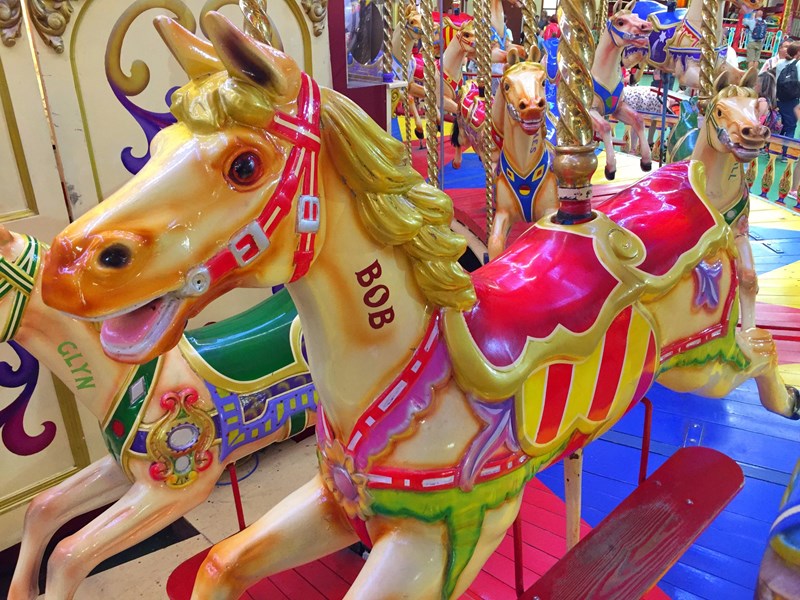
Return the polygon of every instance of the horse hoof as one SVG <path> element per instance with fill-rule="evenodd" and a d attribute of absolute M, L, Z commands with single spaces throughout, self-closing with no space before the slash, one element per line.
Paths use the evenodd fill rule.
<path fill-rule="evenodd" d="M 417 138 L 420 139 L 424 139 L 424 130 L 421 128 L 415 128 L 414 132 Z"/>
<path fill-rule="evenodd" d="M 641 170 L 647 172 L 651 171 L 652 167 L 652 162 L 644 162 L 643 159 L 640 163 Z"/>
<path fill-rule="evenodd" d="M 455 170 L 460 169 L 461 165 L 461 161 L 456 161 L 455 158 L 452 162 L 452 165 Z"/>
<path fill-rule="evenodd" d="M 794 406 L 793 411 L 789 418 L 793 420 L 800 420 L 800 391 L 796 387 L 789 385 L 785 385 L 786 389 L 790 396 L 793 401 Z"/>
<path fill-rule="evenodd" d="M 615 179 L 616 171 L 617 170 L 610 170 L 607 165 L 604 170 L 605 175 L 606 179 L 610 181 Z"/>

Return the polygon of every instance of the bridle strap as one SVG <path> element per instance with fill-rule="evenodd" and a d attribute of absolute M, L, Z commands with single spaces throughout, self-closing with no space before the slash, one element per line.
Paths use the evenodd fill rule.
<path fill-rule="evenodd" d="M 18 258 L 12 262 L 0 256 L 0 300 L 13 290 L 14 294 L 11 308 L 0 336 L 0 342 L 4 342 L 14 338 L 21 324 L 24 312 L 32 292 L 37 271 L 39 267 L 41 256 L 41 246 L 39 241 L 31 237 L 23 236 L 26 240 L 26 246 Z"/>
<path fill-rule="evenodd" d="M 214 282 L 233 270 L 249 265 L 270 246 L 270 238 L 278 226 L 290 212 L 294 200 L 298 195 L 296 229 L 298 244 L 294 256 L 294 269 L 290 282 L 295 281 L 307 273 L 315 255 L 315 238 L 320 226 L 321 208 L 318 195 L 318 179 L 317 170 L 318 156 L 321 146 L 319 117 L 321 100 L 319 86 L 304 72 L 297 100 L 297 116 L 276 111 L 272 121 L 264 130 L 293 143 L 278 185 L 259 216 L 235 233 L 229 240 L 226 247 L 202 265 L 191 270 L 187 275 L 187 281 L 179 295 L 186 296 L 196 296 L 205 293 Z"/>
<path fill-rule="evenodd" d="M 610 18 L 607 22 L 607 27 L 611 34 L 611 40 L 615 47 L 620 47 L 620 44 L 617 43 L 614 38 L 615 34 L 621 41 L 629 41 L 647 38 L 648 34 L 637 34 L 623 31 L 614 26 Z"/>

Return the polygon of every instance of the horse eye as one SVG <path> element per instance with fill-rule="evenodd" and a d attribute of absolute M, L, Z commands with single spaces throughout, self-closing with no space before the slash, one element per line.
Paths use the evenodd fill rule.
<path fill-rule="evenodd" d="M 722 113 L 721 109 L 717 109 L 717 115 L 718 117 L 722 117 Z"/>
<path fill-rule="evenodd" d="M 624 21 L 621 19 L 619 19 L 617 23 L 618 26 L 622 26 L 624 25 Z"/>
<path fill-rule="evenodd" d="M 510 85 L 506 83 L 504 86 L 504 90 L 506 91 L 509 91 L 510 87 Z"/>
<path fill-rule="evenodd" d="M 232 162 L 228 171 L 228 179 L 235 185 L 242 186 L 246 186 L 250 185 L 260 177 L 262 170 L 261 159 L 254 151 L 245 151 L 237 156 Z"/>

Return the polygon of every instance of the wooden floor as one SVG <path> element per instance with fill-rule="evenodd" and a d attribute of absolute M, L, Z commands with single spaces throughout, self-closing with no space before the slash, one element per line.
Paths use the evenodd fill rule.
<path fill-rule="evenodd" d="M 732 457 L 743 467 L 747 480 L 743 491 L 674 567 L 665 576 L 659 586 L 674 599 L 751 600 L 766 537 L 793 467 L 800 456 L 800 422 L 792 422 L 765 411 L 759 402 L 754 382 L 748 382 L 723 400 L 712 400 L 688 394 L 676 394 L 656 384 L 650 394 L 654 407 L 650 472 L 681 446 L 700 445 L 716 448 Z M 768 194 L 772 201 L 754 199 L 751 211 L 751 240 L 759 274 L 758 324 L 772 331 L 778 346 L 782 371 L 788 383 L 800 384 L 800 213 L 775 204 L 775 188 Z M 586 449 L 584 488 L 584 519 L 595 526 L 634 488 L 637 476 L 637 459 L 641 441 L 643 408 L 637 407 L 606 435 Z M 445 167 L 445 188 L 458 204 L 464 202 L 462 218 L 471 219 L 483 230 L 483 173 L 476 155 L 467 153 L 461 171 Z M 563 472 L 560 463 L 540 474 L 539 481 L 563 499 Z M 618 177 L 626 171 L 620 167 Z"/>

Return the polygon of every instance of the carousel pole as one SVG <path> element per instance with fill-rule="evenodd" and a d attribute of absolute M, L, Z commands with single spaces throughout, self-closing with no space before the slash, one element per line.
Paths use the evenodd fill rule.
<path fill-rule="evenodd" d="M 444 84 L 443 67 L 439 72 L 438 87 L 439 85 L 439 115 L 441 115 L 441 134 L 439 140 L 439 153 L 440 159 L 438 185 L 439 189 L 444 190 L 444 164 L 445 146 L 444 123 L 444 113 L 445 115 L 444 103 L 445 95 Z M 439 52 L 440 62 L 442 62 L 445 49 L 444 36 L 443 32 L 444 24 L 444 15 L 443 0 L 438 0 L 439 24 L 439 34 L 437 44 L 439 48 Z"/>
<path fill-rule="evenodd" d="M 411 131 L 411 121 L 412 117 L 411 112 L 411 104 L 414 100 L 410 96 L 410 89 L 411 81 L 408 81 L 401 93 L 401 101 L 403 109 L 405 128 L 405 142 L 409 164 L 413 163 L 412 162 Z M 411 48 L 409 44 L 409 40 L 410 34 L 407 27 L 404 26 L 402 32 L 403 48 L 407 50 L 401 58 L 402 62 L 402 67 L 405 71 L 411 59 Z M 400 19 L 404 18 L 401 14 Z"/>
<path fill-rule="evenodd" d="M 523 33 L 522 45 L 527 51 L 537 43 L 536 37 L 538 28 L 536 14 L 536 5 L 534 0 L 522 0 L 521 5 Z"/>
<path fill-rule="evenodd" d="M 492 229 L 494 214 L 494 196 L 495 174 L 492 164 L 492 158 L 495 146 L 491 133 L 492 129 L 492 94 L 491 51 L 491 17 L 490 0 L 474 0 L 474 14 L 476 34 L 478 80 L 483 89 L 485 104 L 485 119 L 480 131 L 482 152 L 482 161 L 485 177 L 485 192 L 487 239 Z"/>
<path fill-rule="evenodd" d="M 592 30 L 596 17 L 596 8 L 594 0 L 562 0 L 558 12 L 558 20 L 562 35 L 558 50 L 558 66 L 561 82 L 557 88 L 557 103 L 560 115 L 556 130 L 557 144 L 555 151 L 554 170 L 558 182 L 560 205 L 554 221 L 563 224 L 575 224 L 589 221 L 594 217 L 591 208 L 591 178 L 597 168 L 592 123 L 589 113 L 594 97 L 592 76 L 590 70 L 594 58 L 595 44 Z"/>
<path fill-rule="evenodd" d="M 434 6 L 434 0 L 421 0 L 420 6 L 422 30 L 422 52 L 424 64 L 424 78 L 426 122 L 427 175 L 429 183 L 436 185 L 439 181 L 439 150 L 437 138 L 440 120 L 443 119 L 443 115 L 438 115 L 438 108 L 435 87 L 438 83 L 436 75 L 436 59 L 434 53 L 434 24 L 432 15 Z"/>
<path fill-rule="evenodd" d="M 271 24 L 267 15 L 267 0 L 239 0 L 239 6 L 245 18 L 244 26 L 245 32 L 261 42 L 271 45 L 273 38 L 273 33 Z"/>
<path fill-rule="evenodd" d="M 392 60 L 392 41 L 393 27 L 392 0 L 384 0 L 382 8 L 383 24 L 383 79 L 384 83 L 392 83 L 394 79 L 393 75 Z"/>
<path fill-rule="evenodd" d="M 718 43 L 717 36 L 718 22 L 717 24 L 718 0 L 703 0 L 700 35 L 700 89 L 698 106 L 702 115 L 705 114 L 706 105 L 713 95 L 714 72 L 717 60 L 716 49 Z"/>

